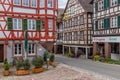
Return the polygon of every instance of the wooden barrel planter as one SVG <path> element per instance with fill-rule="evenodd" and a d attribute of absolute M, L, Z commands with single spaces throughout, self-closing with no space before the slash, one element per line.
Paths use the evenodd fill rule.
<path fill-rule="evenodd" d="M 6 70 L 4 71 L 3 72 L 4 76 L 8 76 L 10 72 L 8 71 L 10 70 Z"/>
<path fill-rule="evenodd" d="M 32 71 L 34 73 L 39 73 L 44 71 L 46 69 L 42 67 L 40 68 L 33 68 Z"/>
<path fill-rule="evenodd" d="M 49 65 L 50 65 L 54 67 L 56 67 L 55 62 L 51 62 L 50 60 Z"/>
<path fill-rule="evenodd" d="M 22 75 L 26 75 L 30 74 L 30 71 L 28 70 L 18 70 L 14 73 L 19 76 Z"/>

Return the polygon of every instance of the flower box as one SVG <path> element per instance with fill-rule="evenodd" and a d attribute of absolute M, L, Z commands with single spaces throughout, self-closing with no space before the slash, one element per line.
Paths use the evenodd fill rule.
<path fill-rule="evenodd" d="M 30 71 L 28 70 L 18 70 L 14 73 L 19 76 L 22 75 L 26 75 L 30 74 Z"/>
<path fill-rule="evenodd" d="M 33 68 L 32 71 L 34 73 L 39 73 L 44 71 L 46 69 L 42 67 L 40 68 Z"/>

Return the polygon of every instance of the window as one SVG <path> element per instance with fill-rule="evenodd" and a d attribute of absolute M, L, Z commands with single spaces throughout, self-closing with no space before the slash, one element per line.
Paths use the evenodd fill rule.
<path fill-rule="evenodd" d="M 13 21 L 13 29 L 16 30 L 22 30 L 22 19 L 20 19 L 14 18 Z"/>
<path fill-rule="evenodd" d="M 22 5 L 24 6 L 28 6 L 28 0 L 22 0 Z"/>
<path fill-rule="evenodd" d="M 44 24 L 45 26 L 44 21 L 44 20 L 41 20 L 41 29 L 44 29 Z"/>
<path fill-rule="evenodd" d="M 74 25 L 78 25 L 78 19 L 79 18 L 75 17 L 74 22 L 75 20 Z"/>
<path fill-rule="evenodd" d="M 45 7 L 45 1 L 44 0 L 40 0 L 40 6 L 41 8 Z"/>
<path fill-rule="evenodd" d="M 48 7 L 52 8 L 53 6 L 53 0 L 48 0 Z"/>
<path fill-rule="evenodd" d="M 52 29 L 53 25 L 53 20 L 52 19 L 48 19 L 48 29 Z"/>
<path fill-rule="evenodd" d="M 117 6 L 118 2 L 118 0 L 111 0 L 111 6 Z"/>
<path fill-rule="evenodd" d="M 14 47 L 14 56 L 22 56 L 22 44 L 15 44 Z"/>
<path fill-rule="evenodd" d="M 14 4 L 16 5 L 20 5 L 20 0 L 14 0 Z"/>
<path fill-rule="evenodd" d="M 104 9 L 104 0 L 102 0 L 98 2 L 98 10 L 100 11 Z"/>
<path fill-rule="evenodd" d="M 36 21 L 34 20 L 28 20 L 28 30 L 36 30 Z"/>
<path fill-rule="evenodd" d="M 35 44 L 33 44 L 29 43 L 28 46 L 28 54 L 30 55 L 34 55 L 35 53 Z"/>
<path fill-rule="evenodd" d="M 112 17 L 111 20 L 111 28 L 116 28 L 117 26 L 117 15 L 116 17 Z"/>
<path fill-rule="evenodd" d="M 104 27 L 104 20 L 99 20 L 98 23 L 99 24 L 98 29 L 103 29 Z"/>
<path fill-rule="evenodd" d="M 36 0 L 31 0 L 31 5 L 32 7 L 36 7 Z"/>
<path fill-rule="evenodd" d="M 115 54 L 119 54 L 119 44 L 115 43 L 111 43 L 111 53 Z"/>
<path fill-rule="evenodd" d="M 84 32 L 82 32 L 84 31 L 80 32 L 80 40 L 83 41 L 84 39 Z"/>
<path fill-rule="evenodd" d="M 84 15 L 80 16 L 80 24 L 84 24 L 84 16 L 82 16 Z"/>
<path fill-rule="evenodd" d="M 77 40 L 78 36 L 78 33 L 76 32 L 78 31 L 74 32 L 74 40 L 77 41 L 78 39 Z"/>

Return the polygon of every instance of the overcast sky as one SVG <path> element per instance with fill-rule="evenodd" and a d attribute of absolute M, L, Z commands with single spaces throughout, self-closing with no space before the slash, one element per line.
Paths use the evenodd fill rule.
<path fill-rule="evenodd" d="M 60 8 L 65 8 L 67 1 L 68 0 L 58 0 L 59 9 Z"/>

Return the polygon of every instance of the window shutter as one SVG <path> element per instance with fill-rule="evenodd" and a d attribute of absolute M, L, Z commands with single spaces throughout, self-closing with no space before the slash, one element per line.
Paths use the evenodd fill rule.
<path fill-rule="evenodd" d="M 104 29 L 109 29 L 110 27 L 110 18 L 106 18 L 105 20 L 104 18 Z"/>
<path fill-rule="evenodd" d="M 110 27 L 110 18 L 108 18 L 106 19 L 107 29 L 111 28 Z"/>
<path fill-rule="evenodd" d="M 107 27 L 106 23 L 106 19 L 104 19 L 104 29 L 107 29 L 106 25 Z"/>
<path fill-rule="evenodd" d="M 104 9 L 108 9 L 110 6 L 110 0 L 104 0 Z"/>
<path fill-rule="evenodd" d="M 117 21 L 119 29 L 120 27 L 120 15 L 119 14 Z"/>
<path fill-rule="evenodd" d="M 26 29 L 27 31 L 27 19 L 23 19 L 22 22 L 23 26 L 22 24 L 24 32 Z"/>
<path fill-rule="evenodd" d="M 40 31 L 41 27 L 41 21 L 40 20 L 36 20 L 36 30 L 39 31 Z"/>
<path fill-rule="evenodd" d="M 118 4 L 120 5 L 120 0 L 118 0 Z"/>
<path fill-rule="evenodd" d="M 7 18 L 8 29 L 7 27 L 8 30 L 12 30 L 13 28 L 12 18 Z"/>
<path fill-rule="evenodd" d="M 99 11 L 98 10 L 98 2 L 96 2 L 95 5 L 95 12 Z"/>
<path fill-rule="evenodd" d="M 110 6 L 110 0 L 106 0 L 107 2 L 107 8 L 111 7 Z"/>
<path fill-rule="evenodd" d="M 95 30 L 98 30 L 98 21 L 95 21 Z"/>

